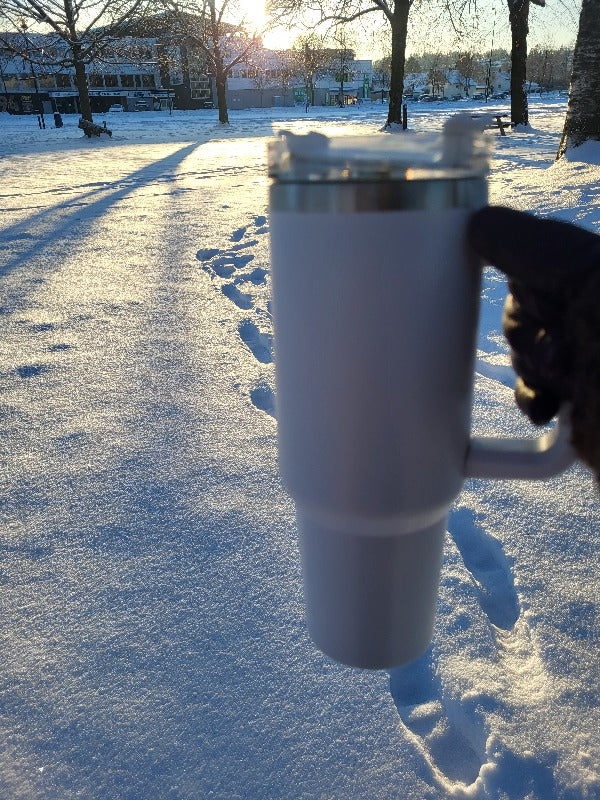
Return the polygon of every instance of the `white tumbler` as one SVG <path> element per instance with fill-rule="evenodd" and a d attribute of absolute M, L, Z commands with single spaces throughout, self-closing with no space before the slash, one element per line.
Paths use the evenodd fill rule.
<path fill-rule="evenodd" d="M 307 622 L 311 638 L 322 651 L 345 664 L 368 668 L 389 668 L 415 659 L 427 648 L 432 636 L 447 515 L 467 476 L 502 478 L 543 478 L 563 470 L 573 460 L 566 433 L 560 424 L 539 439 L 519 441 L 470 437 L 470 425 L 481 267 L 465 243 L 465 224 L 470 213 L 487 201 L 488 144 L 469 120 L 456 119 L 438 137 L 403 134 L 329 138 L 313 133 L 302 137 L 283 132 L 270 146 L 270 221 L 279 457 L 282 478 L 296 505 Z"/>

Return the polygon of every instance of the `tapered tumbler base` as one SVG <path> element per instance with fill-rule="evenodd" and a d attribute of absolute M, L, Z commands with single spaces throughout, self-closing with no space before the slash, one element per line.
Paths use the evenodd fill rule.
<path fill-rule="evenodd" d="M 322 651 L 336 660 L 351 666 L 372 669 L 392 668 L 416 659 L 429 645 L 433 631 L 446 526 L 446 516 L 425 528 L 413 532 L 394 535 L 359 534 L 336 529 L 334 525 L 319 522 L 297 509 L 307 622 L 311 638 Z"/>

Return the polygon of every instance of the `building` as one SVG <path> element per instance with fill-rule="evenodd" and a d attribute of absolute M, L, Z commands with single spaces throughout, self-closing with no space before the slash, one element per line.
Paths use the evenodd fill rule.
<path fill-rule="evenodd" d="M 277 52 L 263 49 L 253 56 L 253 62 L 237 64 L 227 81 L 227 102 L 230 109 L 281 106 L 305 105 L 308 99 L 311 104 L 323 106 L 327 105 L 352 104 L 370 98 L 372 78 L 372 60 L 351 60 L 346 64 L 343 76 L 332 66 L 319 72 L 315 79 L 312 94 L 299 66 L 295 68 L 288 52 Z"/>
<path fill-rule="evenodd" d="M 171 107 L 182 109 L 212 108 L 216 103 L 215 78 L 209 74 L 203 54 L 189 43 L 173 42 L 167 35 L 149 37 L 124 36 L 117 41 L 112 55 L 86 67 L 92 113 L 104 113 L 115 103 L 130 111 L 159 110 Z M 0 49 L 0 111 L 18 114 L 41 113 L 80 113 L 74 68 L 43 67 L 5 50 Z M 310 92 L 300 69 L 294 66 L 291 52 L 275 52 L 263 48 L 253 53 L 251 62 L 237 64 L 228 77 L 226 92 L 228 107 L 232 109 L 304 105 Z M 319 72 L 314 81 L 311 103 L 317 105 L 354 104 L 370 97 L 372 80 L 372 62 L 368 60 L 351 60 L 345 63 L 342 75 L 332 59 L 332 66 Z M 31 45 L 39 51 L 45 45 L 42 34 L 30 34 Z"/>
<path fill-rule="evenodd" d="M 109 60 L 86 67 L 92 112 L 99 113 L 107 111 L 111 104 L 121 104 L 126 110 L 139 110 L 167 108 L 173 97 L 173 92 L 162 86 L 157 53 L 156 39 L 135 42 L 137 53 L 135 60 L 116 56 Z M 0 52 L 0 110 L 16 114 L 43 113 L 47 114 L 57 111 L 61 113 L 80 113 L 74 68 L 43 67 L 11 53 L 4 47 Z M 38 39 L 31 44 L 39 45 L 43 37 L 30 35 L 29 40 Z"/>

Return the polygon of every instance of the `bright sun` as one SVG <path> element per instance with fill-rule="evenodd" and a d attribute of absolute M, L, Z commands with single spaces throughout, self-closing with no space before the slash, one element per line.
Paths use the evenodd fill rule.
<path fill-rule="evenodd" d="M 239 0 L 239 10 L 249 24 L 250 29 L 258 31 L 264 29 L 266 17 L 264 7 L 266 3 L 255 0 Z M 289 48 L 297 34 L 297 32 L 286 30 L 283 26 L 263 34 L 263 40 L 264 46 L 269 49 L 278 50 Z"/>

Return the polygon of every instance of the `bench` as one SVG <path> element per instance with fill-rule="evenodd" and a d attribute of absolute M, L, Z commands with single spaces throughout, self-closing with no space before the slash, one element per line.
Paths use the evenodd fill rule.
<path fill-rule="evenodd" d="M 78 123 L 78 127 L 82 129 L 87 137 L 91 138 L 93 135 L 98 136 L 103 133 L 111 137 L 113 132 L 106 127 L 106 122 L 104 122 L 102 126 L 88 121 L 81 118 Z"/>
<path fill-rule="evenodd" d="M 510 121 L 503 121 L 503 116 L 505 117 L 508 115 L 493 115 L 493 122 L 486 126 L 486 128 L 491 129 L 499 129 L 502 136 L 506 136 L 505 130 L 514 127 L 515 123 Z"/>
<path fill-rule="evenodd" d="M 509 115 L 486 115 L 478 114 L 471 117 L 474 119 L 481 119 L 481 121 L 485 123 L 483 126 L 483 130 L 494 129 L 499 129 L 502 136 L 506 135 L 505 130 L 514 127 L 515 123 L 508 121 L 504 121 L 503 118 Z"/>
<path fill-rule="evenodd" d="M 506 135 L 505 131 L 514 127 L 515 123 L 508 121 L 504 121 L 503 118 L 509 115 L 486 115 L 478 114 L 471 117 L 474 119 L 480 119 L 483 124 L 482 130 L 495 129 L 500 130 L 500 134 L 504 136 Z"/>

